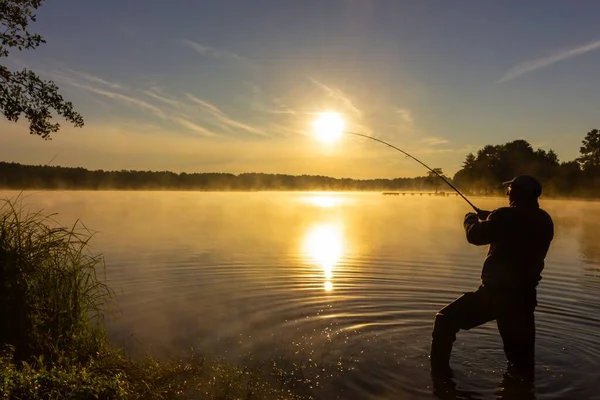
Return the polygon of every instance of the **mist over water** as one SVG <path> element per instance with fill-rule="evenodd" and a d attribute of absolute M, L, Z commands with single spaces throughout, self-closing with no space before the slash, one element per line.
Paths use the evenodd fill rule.
<path fill-rule="evenodd" d="M 383 196 L 379 193 L 314 193 L 68 192 L 26 192 L 24 203 L 56 214 L 57 221 L 71 225 L 78 219 L 97 233 L 91 244 L 105 255 L 108 283 L 116 292 L 120 311 L 108 320 L 111 338 L 139 355 L 147 351 L 157 356 L 186 355 L 191 347 L 238 363 L 251 359 L 304 366 L 304 375 L 317 398 L 478 398 L 535 398 L 511 394 L 504 379 L 505 360 L 495 322 L 458 335 L 451 362 L 456 376 L 456 388 L 434 388 L 429 372 L 428 352 L 434 315 L 444 305 L 477 286 L 486 249 L 467 244 L 461 221 L 470 207 L 459 197 Z M 535 397 L 544 398 L 593 399 L 600 391 L 598 364 L 600 353 L 600 294 L 600 202 L 543 200 L 540 205 L 553 216 L 556 230 L 538 293 Z M 488 209 L 506 205 L 504 198 L 472 198 L 477 206 Z M 17 192 L 0 192 L 1 198 L 17 196 Z"/>

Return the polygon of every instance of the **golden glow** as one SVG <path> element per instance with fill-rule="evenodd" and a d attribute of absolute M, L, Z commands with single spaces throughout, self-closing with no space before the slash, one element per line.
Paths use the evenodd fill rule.
<path fill-rule="evenodd" d="M 316 136 L 320 140 L 327 143 L 332 143 L 339 139 L 344 131 L 345 125 L 343 118 L 339 113 L 331 112 L 325 112 L 320 114 L 318 119 L 314 121 L 313 125 L 315 129 Z"/>
<path fill-rule="evenodd" d="M 332 278 L 333 280 L 333 268 L 339 261 L 343 252 L 343 236 L 341 226 L 331 223 L 324 223 L 317 225 L 309 230 L 305 238 L 304 246 L 305 252 L 323 271 L 325 280 L 324 289 L 330 292 L 333 288 Z"/>
<path fill-rule="evenodd" d="M 326 208 L 330 208 L 340 203 L 340 198 L 336 196 L 326 195 L 316 195 L 307 198 L 308 202 L 318 207 Z"/>

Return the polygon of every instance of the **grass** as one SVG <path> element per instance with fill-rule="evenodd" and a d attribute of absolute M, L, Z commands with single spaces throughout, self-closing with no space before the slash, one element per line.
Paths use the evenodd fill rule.
<path fill-rule="evenodd" d="M 106 335 L 103 316 L 114 302 L 113 294 L 100 277 L 104 271 L 103 257 L 92 252 L 89 242 L 94 235 L 79 222 L 70 228 L 63 227 L 49 215 L 26 210 L 20 198 L 16 200 L 1 200 L 0 206 L 0 399 L 176 399 L 180 398 L 223 399 L 248 399 L 299 398 L 276 372 L 266 373 L 257 368 L 243 368 L 214 360 L 210 360 L 193 351 L 186 359 L 159 361 L 149 356 L 144 359 L 135 359 L 126 354 L 124 350 L 111 345 Z"/>
<path fill-rule="evenodd" d="M 188 359 L 160 362 L 149 357 L 144 360 L 133 360 L 118 349 L 106 349 L 82 363 L 66 357 L 47 365 L 37 362 L 16 364 L 10 353 L 0 357 L 0 393 L 7 399 L 195 399 L 255 399 L 300 398 L 292 393 L 272 383 L 261 374 L 231 365 L 207 360 L 201 357 L 192 356 Z"/>

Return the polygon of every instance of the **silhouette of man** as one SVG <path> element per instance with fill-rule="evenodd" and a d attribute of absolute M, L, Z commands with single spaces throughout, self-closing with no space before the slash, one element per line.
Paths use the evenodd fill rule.
<path fill-rule="evenodd" d="M 468 330 L 493 320 L 497 322 L 509 368 L 522 376 L 533 377 L 534 363 L 535 330 L 534 311 L 537 305 L 536 289 L 541 277 L 545 258 L 554 235 L 554 224 L 549 214 L 539 207 L 538 198 L 542 192 L 541 184 L 533 176 L 521 175 L 506 183 L 509 206 L 490 211 L 465 214 L 464 225 L 467 241 L 475 245 L 490 245 L 481 274 L 481 284 L 477 290 L 465 293 L 437 313 L 433 327 L 430 357 L 432 372 L 451 373 L 449 362 L 453 343 L 459 330 Z"/>

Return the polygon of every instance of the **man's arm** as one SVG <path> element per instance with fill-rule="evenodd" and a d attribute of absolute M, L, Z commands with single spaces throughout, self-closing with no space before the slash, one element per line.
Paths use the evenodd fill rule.
<path fill-rule="evenodd" d="M 486 220 L 489 216 L 491 213 L 491 211 L 484 210 L 480 210 L 477 212 L 477 216 L 478 216 L 480 220 Z"/>
<path fill-rule="evenodd" d="M 477 245 L 487 245 L 497 240 L 501 236 L 503 229 L 503 219 L 499 213 L 499 209 L 489 214 L 486 220 L 480 220 L 475 213 L 470 213 L 465 216 L 464 225 L 467 241 L 472 244 Z"/>

